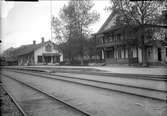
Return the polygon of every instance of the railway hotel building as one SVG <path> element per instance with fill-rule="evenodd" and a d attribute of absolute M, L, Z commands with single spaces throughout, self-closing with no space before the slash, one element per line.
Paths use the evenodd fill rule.
<path fill-rule="evenodd" d="M 36 45 L 36 41 L 33 41 L 33 44 L 28 45 L 24 45 L 18 48 L 14 51 L 17 56 L 18 65 L 54 65 L 60 63 L 62 60 L 63 62 L 63 54 L 58 50 L 56 46 L 53 42 L 49 41 L 44 42 L 44 38 L 43 37 L 41 43 L 37 44 Z"/>
<path fill-rule="evenodd" d="M 108 64 L 112 63 L 111 64 L 115 63 L 127 64 L 131 63 L 132 64 L 138 64 L 142 62 L 142 55 L 140 47 L 138 47 L 139 42 L 134 38 L 134 35 L 137 30 L 135 29 L 137 29 L 135 25 L 129 25 L 131 26 L 125 25 L 117 26 L 116 27 L 115 22 L 118 16 L 111 14 L 103 25 L 100 29 L 96 34 L 93 34 L 93 36 L 96 42 L 97 52 L 100 59 L 106 61 L 104 62 Z M 151 64 L 166 64 L 167 62 L 167 30 L 165 39 L 161 40 L 154 40 L 146 41 L 146 54 L 147 62 Z M 149 38 L 149 35 L 145 37 Z"/>

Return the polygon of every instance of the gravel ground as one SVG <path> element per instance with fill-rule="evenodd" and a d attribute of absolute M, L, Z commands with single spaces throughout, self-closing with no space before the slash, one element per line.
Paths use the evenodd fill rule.
<path fill-rule="evenodd" d="M 73 110 L 67 106 L 50 98 L 45 95 L 38 92 L 29 88 L 29 87 L 24 86 L 21 84 L 9 78 L 2 77 L 2 80 L 5 85 L 7 85 L 7 88 L 12 91 L 12 93 L 15 97 L 18 102 L 22 107 L 25 112 L 27 112 L 28 116 L 85 116 L 80 113 Z"/>
<path fill-rule="evenodd" d="M 1 111 L 0 109 L 1 113 L 1 116 L 22 116 L 22 115 L 16 106 L 5 91 L 4 90 L 1 85 L 0 87 L 0 93 L 1 107 Z"/>
<path fill-rule="evenodd" d="M 18 74 L 12 72 L 8 72 L 4 71 L 4 73 L 5 73 L 21 80 L 22 79 L 39 87 L 45 90 L 46 90 L 56 96 L 72 104 L 89 112 L 93 116 L 166 116 L 167 111 L 165 102 L 161 102 L 144 98 L 115 92 L 104 90 L 98 89 L 91 87 L 79 85 L 74 84 L 60 81 L 55 81 L 48 79 L 37 77 Z"/>
<path fill-rule="evenodd" d="M 106 82 L 116 83 L 128 85 L 132 85 L 134 86 L 141 87 L 150 88 L 158 90 L 166 90 L 167 88 L 167 82 L 163 81 L 146 80 L 142 79 L 125 78 L 118 77 L 108 76 L 99 76 L 91 75 L 91 76 L 84 74 L 75 74 L 67 73 L 63 73 L 55 72 L 57 73 L 53 73 L 51 74 L 56 74 L 65 76 L 69 76 L 79 78 L 89 79 L 102 81 L 103 83 L 103 81 Z"/>

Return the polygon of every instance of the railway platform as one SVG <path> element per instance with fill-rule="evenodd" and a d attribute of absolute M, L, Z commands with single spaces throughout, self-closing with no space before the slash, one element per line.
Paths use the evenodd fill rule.
<path fill-rule="evenodd" d="M 166 76 L 167 74 L 167 67 L 137 67 L 121 66 L 95 66 L 97 67 L 93 66 L 15 66 L 17 69 L 17 67 L 22 68 L 34 68 L 39 70 L 40 69 L 45 69 L 45 71 L 53 70 L 52 71 L 59 69 L 64 70 L 75 71 L 73 70 L 77 71 L 75 70 L 82 72 L 97 72 L 104 73 L 121 74 L 126 74 L 139 75 L 143 75 L 160 76 Z"/>

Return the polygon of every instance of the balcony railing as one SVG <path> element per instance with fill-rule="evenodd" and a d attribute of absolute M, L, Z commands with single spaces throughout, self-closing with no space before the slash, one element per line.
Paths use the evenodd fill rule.
<path fill-rule="evenodd" d="M 133 44 L 137 43 L 135 39 L 127 39 L 125 40 L 121 40 L 117 41 L 119 40 L 111 41 L 105 41 L 102 43 L 97 43 L 96 47 L 108 47 L 122 45 L 126 45 Z"/>

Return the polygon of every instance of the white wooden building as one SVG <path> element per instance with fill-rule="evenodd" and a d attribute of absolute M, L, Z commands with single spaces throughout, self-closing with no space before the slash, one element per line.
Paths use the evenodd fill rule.
<path fill-rule="evenodd" d="M 99 57 L 102 60 L 109 64 L 116 63 L 120 63 L 127 64 L 131 62 L 132 63 L 142 63 L 142 51 L 138 44 L 140 44 L 139 43 L 135 37 L 134 35 L 136 34 L 135 32 L 137 29 L 135 25 L 115 25 L 116 17 L 116 15 L 111 14 L 106 21 L 99 30 L 94 36 L 96 42 L 96 46 Z M 165 30 L 166 32 L 163 40 L 151 40 L 145 43 L 146 47 L 146 58 L 148 62 L 148 63 L 152 64 L 156 63 L 165 64 L 167 63 L 167 30 Z"/>
<path fill-rule="evenodd" d="M 41 43 L 37 44 L 35 43 L 37 42 L 33 41 L 33 44 L 28 45 L 24 45 L 16 49 L 15 52 L 17 55 L 18 65 L 56 65 L 63 61 L 63 54 L 59 51 L 57 47 L 53 42 L 49 41 L 44 42 L 44 38 L 43 37 Z"/>

